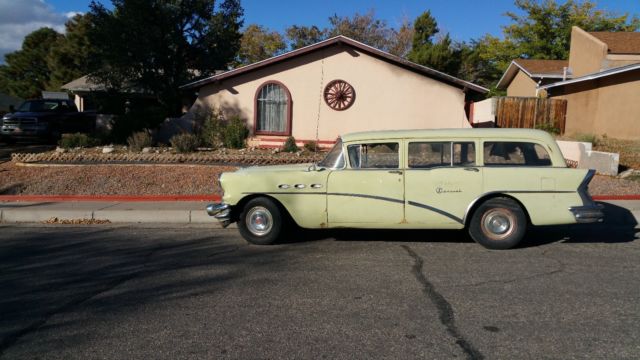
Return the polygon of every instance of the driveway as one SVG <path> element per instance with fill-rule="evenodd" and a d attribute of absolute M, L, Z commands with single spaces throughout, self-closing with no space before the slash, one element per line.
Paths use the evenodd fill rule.
<path fill-rule="evenodd" d="M 215 229 L 208 227 L 48 226 L 2 225 L 0 234 L 0 358 L 353 358 L 640 358 L 640 244 L 635 226 L 620 223 L 534 230 L 524 247 L 508 251 L 487 251 L 456 231 L 349 231 L 296 233 L 291 243 L 265 247 L 247 245 L 233 229 Z"/>

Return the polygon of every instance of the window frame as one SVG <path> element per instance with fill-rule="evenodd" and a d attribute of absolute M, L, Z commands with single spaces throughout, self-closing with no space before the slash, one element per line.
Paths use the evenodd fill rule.
<path fill-rule="evenodd" d="M 477 149 L 478 151 L 477 141 L 474 139 L 457 139 L 453 140 L 431 139 L 411 139 L 406 142 L 406 157 L 407 155 L 406 166 L 406 170 L 424 170 L 460 168 L 478 167 L 479 165 Z M 409 152 L 411 144 L 430 144 L 432 143 L 449 143 L 450 159 L 449 164 L 443 164 L 426 167 L 412 167 L 410 163 L 410 156 Z M 454 146 L 457 144 L 463 144 L 465 143 L 473 145 L 474 163 L 472 164 L 454 164 L 455 157 Z"/>
<path fill-rule="evenodd" d="M 480 152 L 482 156 L 482 167 L 497 168 L 515 167 L 520 168 L 543 168 L 556 167 L 552 158 L 551 154 L 552 152 L 550 148 L 547 143 L 542 143 L 538 141 L 530 139 L 483 139 L 481 142 Z M 525 159 L 525 164 L 515 164 L 511 163 L 507 164 L 503 164 L 487 163 L 485 155 L 485 143 L 495 143 L 499 142 L 508 143 L 526 143 L 539 146 L 546 152 L 549 159 L 549 163 L 544 165 L 527 164 Z"/>
<path fill-rule="evenodd" d="M 348 169 L 358 171 L 385 170 L 403 170 L 403 158 L 402 154 L 403 148 L 403 142 L 400 140 L 392 139 L 384 140 L 375 140 L 368 142 L 359 142 L 349 143 L 344 145 L 344 150 L 345 164 L 348 164 Z M 398 148 L 397 153 L 396 152 L 398 162 L 396 167 L 365 167 L 367 168 L 359 167 L 355 168 L 353 166 L 349 152 L 349 146 L 360 146 L 360 153 L 362 150 L 362 145 L 370 145 L 372 144 L 396 144 Z"/>
<path fill-rule="evenodd" d="M 292 103 L 293 103 L 290 91 L 282 82 L 275 80 L 270 80 L 261 84 L 257 89 L 254 96 L 254 114 L 253 131 L 254 135 L 261 135 L 284 136 L 290 136 L 292 127 Z M 260 93 L 264 87 L 271 84 L 275 84 L 283 88 L 287 97 L 286 125 L 284 132 L 258 130 L 257 126 L 259 117 L 258 112 L 258 100 Z"/>

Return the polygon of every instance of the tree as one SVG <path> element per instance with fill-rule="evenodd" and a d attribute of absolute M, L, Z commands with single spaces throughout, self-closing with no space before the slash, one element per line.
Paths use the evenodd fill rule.
<path fill-rule="evenodd" d="M 21 49 L 5 55 L 6 66 L 0 68 L 0 76 L 4 80 L 0 80 L 0 84 L 4 83 L 4 86 L 10 95 L 22 98 L 35 98 L 41 96 L 41 91 L 49 89 L 50 73 L 46 59 L 52 46 L 63 36 L 50 28 L 41 28 L 27 35 L 24 40 Z"/>
<path fill-rule="evenodd" d="M 95 56 L 93 52 L 94 48 L 91 43 L 88 36 L 88 32 L 93 24 L 90 13 L 83 15 L 76 15 L 65 24 L 66 30 L 64 36 L 59 37 L 55 44 L 51 48 L 46 60 L 50 73 L 49 87 L 53 89 L 58 89 L 63 85 L 72 80 L 88 74 L 90 57 Z"/>
<path fill-rule="evenodd" d="M 353 17 L 333 15 L 329 18 L 330 26 L 328 30 L 328 36 L 333 37 L 339 35 L 343 35 L 381 50 L 386 51 L 389 49 L 390 41 L 393 33 L 384 20 L 376 19 L 374 11 L 371 10 L 364 14 L 355 13 Z"/>
<path fill-rule="evenodd" d="M 408 59 L 416 63 L 456 76 L 460 67 L 460 57 L 453 45 L 449 34 L 440 34 L 436 21 L 428 10 L 427 10 L 416 19 L 414 26 L 414 31 L 411 51 L 408 54 Z M 440 39 L 436 39 L 436 35 L 440 35 Z"/>
<path fill-rule="evenodd" d="M 285 31 L 287 40 L 289 40 L 291 49 L 293 50 L 314 44 L 323 40 L 327 39 L 327 29 L 320 29 L 316 26 L 300 26 L 294 25 L 289 27 Z"/>
<path fill-rule="evenodd" d="M 415 31 L 414 27 L 408 19 L 404 19 L 402 24 L 398 30 L 393 29 L 393 35 L 390 41 L 388 52 L 392 54 L 403 58 L 407 57 L 412 47 L 412 44 Z"/>
<path fill-rule="evenodd" d="M 238 55 L 238 61 L 237 65 L 244 65 L 256 62 L 281 54 L 286 48 L 286 44 L 282 35 L 275 31 L 268 31 L 268 29 L 256 24 L 250 24 L 245 30 L 241 39 L 240 49 Z"/>
<path fill-rule="evenodd" d="M 101 4 L 93 1 L 90 6 L 90 13 L 95 25 L 89 30 L 89 39 L 95 48 L 95 54 L 89 63 L 91 78 L 113 89 L 121 89 L 134 86 L 145 90 L 154 95 L 170 115 L 180 114 L 181 94 L 179 87 L 192 79 L 194 74 L 205 76 L 211 75 L 218 69 L 227 69 L 229 64 L 235 59 L 240 46 L 243 11 L 238 0 L 223 0 L 217 7 L 214 0 L 113 0 L 113 10 L 108 10 Z"/>

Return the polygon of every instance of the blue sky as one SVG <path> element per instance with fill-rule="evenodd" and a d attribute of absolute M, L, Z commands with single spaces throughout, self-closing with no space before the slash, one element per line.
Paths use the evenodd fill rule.
<path fill-rule="evenodd" d="M 377 17 L 386 20 L 389 25 L 397 28 L 405 18 L 412 21 L 424 11 L 430 9 L 438 22 L 441 30 L 449 32 L 454 40 L 465 41 L 483 36 L 486 32 L 500 37 L 502 26 L 509 23 L 507 18 L 503 14 L 508 11 L 517 11 L 511 0 L 341 0 L 307 1 L 303 0 L 243 0 L 242 4 L 245 11 L 245 24 L 256 23 L 281 32 L 290 25 L 310 25 L 327 26 L 330 15 L 350 16 L 357 12 L 365 13 L 373 8 Z M 88 11 L 90 0 L 0 0 L 0 63 L 2 63 L 5 53 L 18 49 L 25 35 L 41 26 L 48 26 L 60 31 L 64 31 L 64 22 L 75 13 Z M 640 14 L 640 0 L 597 0 L 598 8 L 619 13 Z M 100 0 L 109 7 L 111 3 L 107 0 Z"/>

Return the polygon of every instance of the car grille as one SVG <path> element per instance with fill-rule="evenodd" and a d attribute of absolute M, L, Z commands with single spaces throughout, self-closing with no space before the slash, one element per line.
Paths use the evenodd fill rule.
<path fill-rule="evenodd" d="M 3 125 L 36 125 L 38 119 L 34 118 L 12 118 L 10 119 L 6 119 L 3 121 Z"/>

